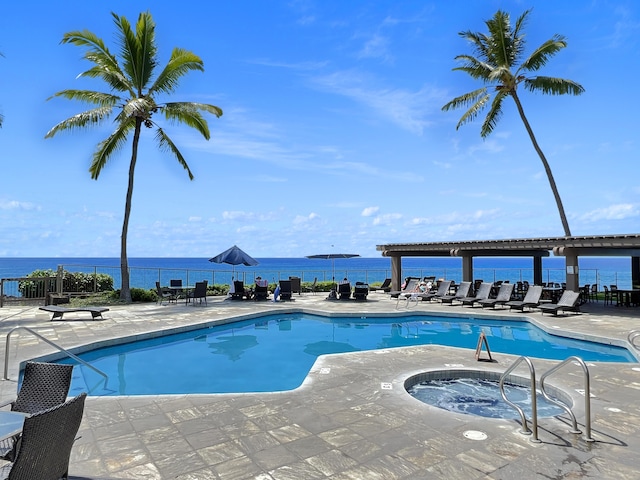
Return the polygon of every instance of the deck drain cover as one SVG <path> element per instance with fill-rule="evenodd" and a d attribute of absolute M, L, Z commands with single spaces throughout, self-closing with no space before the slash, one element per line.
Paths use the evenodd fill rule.
<path fill-rule="evenodd" d="M 485 440 L 487 439 L 487 435 L 483 432 L 474 430 L 470 430 L 463 432 L 464 437 L 468 439 L 475 440 Z"/>

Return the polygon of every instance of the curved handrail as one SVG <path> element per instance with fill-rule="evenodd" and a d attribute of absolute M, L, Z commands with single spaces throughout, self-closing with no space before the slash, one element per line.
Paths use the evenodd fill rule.
<path fill-rule="evenodd" d="M 571 433 L 578 434 L 582 432 L 578 429 L 576 417 L 571 409 L 562 402 L 552 397 L 546 392 L 544 382 L 546 378 L 557 371 L 565 365 L 573 361 L 577 362 L 582 368 L 585 375 L 585 386 L 584 390 L 585 404 L 585 441 L 590 442 L 596 441 L 591 437 L 591 423 L 590 400 L 590 380 L 588 367 L 582 359 L 576 356 L 571 356 L 546 372 L 540 377 L 540 386 L 542 394 L 546 400 L 564 409 L 571 418 L 573 427 Z"/>
<path fill-rule="evenodd" d="M 633 341 L 637 338 L 640 338 L 640 330 L 631 330 L 628 335 L 627 340 L 631 345 L 631 346 L 637 350 L 640 350 L 640 345 L 636 345 Z"/>
<path fill-rule="evenodd" d="M 531 440 L 533 442 L 540 442 L 538 435 L 537 410 L 536 380 L 535 375 L 535 369 L 529 357 L 521 356 L 501 375 L 499 384 L 502 397 L 504 401 L 518 411 L 522 420 L 523 434 L 533 434 Z M 532 426 L 532 430 L 528 429 L 526 416 L 522 408 L 508 399 L 504 389 L 504 383 L 507 376 L 523 361 L 527 363 L 530 372 L 531 386 L 531 399 L 532 417 L 531 422 Z"/>
<path fill-rule="evenodd" d="M 13 328 L 8 332 L 6 337 L 5 352 L 4 379 L 8 380 L 9 349 L 9 347 L 11 334 L 17 330 L 25 330 L 44 342 L 60 351 L 81 364 L 93 370 L 105 378 L 104 388 L 107 389 L 108 378 L 107 374 L 60 346 L 51 341 L 32 329 L 24 326 L 18 326 Z"/>

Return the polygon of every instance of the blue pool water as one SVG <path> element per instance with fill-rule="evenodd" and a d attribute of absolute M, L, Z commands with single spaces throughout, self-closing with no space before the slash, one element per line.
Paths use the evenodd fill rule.
<path fill-rule="evenodd" d="M 296 388 L 301 384 L 319 355 L 388 348 L 432 344 L 466 348 L 475 350 L 480 332 L 484 332 L 492 352 L 496 352 L 542 358 L 562 360 L 575 355 L 586 361 L 613 362 L 637 362 L 632 354 L 624 348 L 549 335 L 528 322 L 472 319 L 417 315 L 400 317 L 327 317 L 302 314 L 277 314 L 223 325 L 93 350 L 78 356 L 109 375 L 106 389 L 101 377 L 86 366 L 75 367 L 71 393 L 88 391 L 90 395 L 137 395 L 282 391 Z"/>

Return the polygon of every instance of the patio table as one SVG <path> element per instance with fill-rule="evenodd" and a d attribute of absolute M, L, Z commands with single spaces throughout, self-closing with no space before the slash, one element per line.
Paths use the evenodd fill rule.
<path fill-rule="evenodd" d="M 22 431 L 24 420 L 28 415 L 28 414 L 22 412 L 8 411 L 0 411 L 0 440 L 10 438 L 18 434 Z"/>

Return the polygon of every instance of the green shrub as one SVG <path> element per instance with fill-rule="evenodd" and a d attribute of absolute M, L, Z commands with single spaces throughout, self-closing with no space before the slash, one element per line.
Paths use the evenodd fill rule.
<path fill-rule="evenodd" d="M 103 292 L 113 290 L 113 279 L 110 275 L 104 274 L 90 274 L 79 272 L 71 272 L 63 270 L 63 284 L 62 291 L 68 293 L 91 292 Z M 28 298 L 43 297 L 45 292 L 44 286 L 39 282 L 25 280 L 20 282 L 18 287 L 23 297 Z M 56 284 L 57 272 L 53 270 L 49 269 L 47 270 L 36 270 L 25 276 L 28 277 L 52 277 L 46 290 L 52 292 L 56 292 Z"/>

